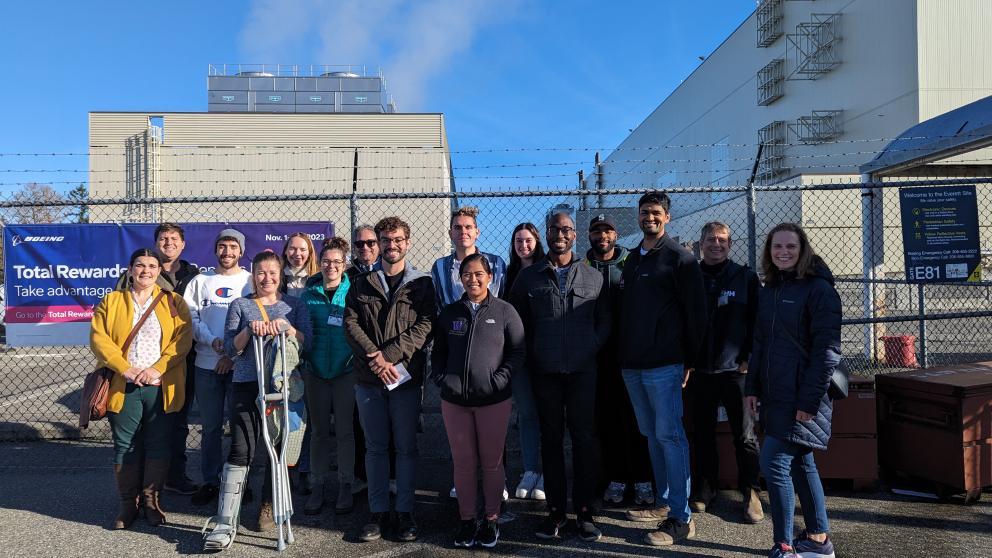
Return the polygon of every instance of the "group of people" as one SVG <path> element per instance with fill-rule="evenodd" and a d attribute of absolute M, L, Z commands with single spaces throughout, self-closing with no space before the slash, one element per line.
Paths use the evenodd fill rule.
<path fill-rule="evenodd" d="M 608 214 L 595 215 L 588 227 L 590 248 L 584 259 L 572 251 L 579 231 L 569 212 L 553 212 L 546 217 L 546 251 L 538 227 L 524 222 L 513 230 L 508 260 L 478 250 L 478 209 L 464 206 L 452 213 L 449 230 L 454 252 L 437 260 L 428 274 L 415 269 L 406 258 L 413 241 L 409 225 L 396 216 L 354 230 L 349 266 L 349 243 L 335 236 L 315 250 L 307 234 L 292 235 L 281 255 L 267 250 L 254 256 L 250 273 L 237 266 L 246 240 L 236 229 L 223 230 L 215 239 L 216 267 L 204 273 L 180 260 L 182 229 L 169 223 L 156 230 L 156 250 L 139 250 L 131 256 L 127 280 L 97 306 L 90 341 L 99 362 L 115 371 L 108 408 L 113 434 L 120 510 L 113 527 L 127 528 L 143 503 L 149 523 L 165 522 L 159 495 L 163 487 L 193 493 L 194 504 L 219 503 L 205 547 L 222 549 L 232 543 L 260 428 L 255 363 L 249 336 L 285 332 L 299 352 L 308 412 L 308 438 L 298 466 L 312 477 L 305 513 L 320 513 L 330 479 L 333 428 L 337 481 L 336 513 L 351 513 L 356 495 L 366 488 L 370 516 L 357 536 L 366 542 L 390 535 L 398 541 L 415 541 L 420 533 L 414 517 L 418 427 L 426 380 L 437 386 L 453 464 L 452 496 L 457 498 L 459 519 L 454 546 L 496 546 L 501 506 L 508 495 L 505 462 L 511 409 L 516 406 L 523 468 L 514 496 L 547 500 L 547 514 L 534 531 L 538 539 L 560 539 L 567 523 L 568 501 L 564 439 L 567 428 L 572 447 L 572 511 L 578 536 L 589 543 L 602 537 L 595 518 L 603 506 L 633 501 L 627 519 L 658 524 L 643 539 L 652 546 L 674 545 L 697 535 L 692 514 L 706 511 L 717 493 L 716 427 L 721 406 L 734 436 L 743 521 L 755 524 L 763 519 L 758 472 L 765 476 L 774 529 L 772 558 L 833 556 L 823 492 L 811 451 L 825 448 L 830 436 L 829 377 L 839 362 L 841 307 L 829 269 L 815 254 L 802 227 L 786 222 L 769 231 L 762 254 L 762 286 L 755 271 L 730 260 L 731 230 L 724 222 L 706 223 L 700 235 L 701 262 L 666 232 L 671 202 L 663 191 L 642 195 L 636 207 L 642 242 L 629 250 L 617 245 L 617 228 Z M 194 395 L 203 421 L 202 486 L 193 488 L 185 473 L 186 411 Z M 794 498 L 798 492 L 806 527 L 797 537 L 793 532 Z M 259 527 L 271 526 L 270 487 L 265 486 Z M 229 419 L 233 442 L 226 461 L 220 453 L 224 420 Z M 683 391 L 690 410 L 694 457 L 683 425 Z M 759 419 L 765 436 L 760 449 L 754 428 Z"/>

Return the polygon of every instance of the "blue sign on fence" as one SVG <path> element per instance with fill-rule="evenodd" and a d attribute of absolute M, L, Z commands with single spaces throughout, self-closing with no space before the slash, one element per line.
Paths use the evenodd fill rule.
<path fill-rule="evenodd" d="M 981 281 L 981 261 L 976 190 L 974 185 L 940 187 L 905 188 L 899 189 L 906 276 L 907 280 L 917 282 L 948 281 L 961 281 L 974 282 Z"/>
<path fill-rule="evenodd" d="M 83 345 L 88 343 L 89 323 L 95 306 L 105 294 L 114 288 L 121 275 L 125 274 L 130 254 L 140 247 L 154 248 L 154 231 L 157 224 L 60 224 L 56 225 L 9 225 L 4 228 L 6 333 L 8 346 Z M 225 228 L 235 228 L 246 236 L 245 254 L 240 261 L 242 267 L 249 269 L 251 257 L 266 248 L 280 253 L 288 236 L 297 232 L 308 234 L 316 248 L 334 233 L 334 224 L 327 222 L 275 222 L 271 223 L 183 223 L 186 246 L 180 258 L 198 265 L 203 272 L 213 268 L 216 262 L 213 248 L 216 235 Z"/>

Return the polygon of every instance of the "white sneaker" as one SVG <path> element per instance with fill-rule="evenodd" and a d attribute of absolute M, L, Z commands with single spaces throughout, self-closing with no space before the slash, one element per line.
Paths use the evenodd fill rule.
<path fill-rule="evenodd" d="M 623 501 L 626 488 L 626 484 L 619 482 L 610 482 L 602 497 L 605 502 L 610 502 L 615 504 L 619 504 Z"/>
<path fill-rule="evenodd" d="M 544 479 L 543 475 L 540 475 L 537 482 L 529 494 L 531 499 L 543 501 L 546 500 L 546 495 L 544 489 Z"/>
<path fill-rule="evenodd" d="M 521 479 L 515 490 L 515 497 L 518 499 L 527 499 L 530 495 L 535 486 L 540 478 L 539 474 L 533 471 L 525 471 L 521 477 Z"/>
<path fill-rule="evenodd" d="M 635 497 L 634 501 L 636 506 L 649 506 L 654 504 L 655 500 L 655 496 L 651 482 L 645 482 L 643 483 L 635 483 Z"/>
<path fill-rule="evenodd" d="M 457 499 L 457 492 L 455 487 L 454 486 L 450 489 L 449 493 L 449 497 L 452 499 Z"/>
<path fill-rule="evenodd" d="M 502 494 L 502 499 L 505 503 L 509 498 L 509 494 L 507 489 L 504 485 L 504 488 Z"/>
<path fill-rule="evenodd" d="M 396 479 L 390 479 L 389 482 L 389 492 L 395 495 L 397 494 L 397 483 Z"/>

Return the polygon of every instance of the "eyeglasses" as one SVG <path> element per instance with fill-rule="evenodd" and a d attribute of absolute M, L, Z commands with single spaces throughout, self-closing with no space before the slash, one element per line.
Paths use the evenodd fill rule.
<path fill-rule="evenodd" d="M 556 235 L 560 234 L 566 236 L 568 236 L 575 232 L 576 229 L 572 227 L 565 227 L 549 226 L 547 230 L 548 230 L 549 235 Z"/>
<path fill-rule="evenodd" d="M 359 248 L 362 247 L 371 248 L 376 245 L 377 241 L 373 239 L 374 240 L 356 240 L 353 242 L 354 246 Z"/>
<path fill-rule="evenodd" d="M 380 243 L 387 246 L 392 244 L 399 245 L 403 243 L 409 239 L 405 237 L 388 238 L 390 237 L 381 237 L 379 240 Z"/>
<path fill-rule="evenodd" d="M 344 265 L 344 260 L 337 259 L 331 260 L 323 259 L 319 261 L 321 266 L 329 267 L 331 266 L 340 267 Z"/>

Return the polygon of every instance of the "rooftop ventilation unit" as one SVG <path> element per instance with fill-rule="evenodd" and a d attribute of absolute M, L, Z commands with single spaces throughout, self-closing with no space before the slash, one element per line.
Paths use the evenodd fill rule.
<path fill-rule="evenodd" d="M 843 133 L 842 110 L 813 110 L 811 115 L 798 118 L 795 123 L 790 125 L 790 129 L 800 143 L 807 144 L 820 144 L 840 137 Z"/>
<path fill-rule="evenodd" d="M 353 72 L 347 71 L 335 71 L 331 72 L 322 73 L 320 77 L 325 77 L 348 78 L 355 78 L 362 77 L 358 74 Z"/>
<path fill-rule="evenodd" d="M 274 77 L 273 73 L 262 71 L 243 71 L 241 72 L 237 72 L 235 75 L 239 77 Z"/>
<path fill-rule="evenodd" d="M 789 79 L 803 79 L 814 80 L 836 68 L 841 62 L 839 55 L 839 45 L 840 39 L 839 26 L 840 14 L 811 14 L 812 21 L 797 25 L 795 33 L 788 35 L 789 44 L 792 48 L 796 59 L 795 69 Z"/>
<path fill-rule="evenodd" d="M 756 9 L 757 47 L 767 47 L 773 44 L 777 39 L 783 35 L 783 23 L 784 17 L 782 0 L 761 0 Z"/>

